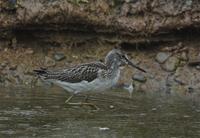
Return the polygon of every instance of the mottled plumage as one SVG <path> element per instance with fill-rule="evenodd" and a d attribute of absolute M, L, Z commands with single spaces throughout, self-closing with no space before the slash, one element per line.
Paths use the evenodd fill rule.
<path fill-rule="evenodd" d="M 57 71 L 50 71 L 45 69 L 35 70 L 34 71 L 45 80 L 50 80 L 48 79 L 54 80 L 58 80 L 66 82 L 75 83 L 76 83 L 80 82 L 84 80 L 90 82 L 97 78 L 98 76 L 98 71 L 102 70 L 106 71 L 107 69 L 107 68 L 103 63 L 99 62 L 93 62 L 91 63 L 87 63 L 78 65 L 68 68 Z"/>

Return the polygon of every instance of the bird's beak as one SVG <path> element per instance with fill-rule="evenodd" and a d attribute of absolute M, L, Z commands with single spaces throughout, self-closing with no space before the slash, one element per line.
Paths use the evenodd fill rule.
<path fill-rule="evenodd" d="M 136 65 L 127 58 L 126 57 L 127 64 L 141 71 L 146 73 L 146 71 L 138 66 Z"/>

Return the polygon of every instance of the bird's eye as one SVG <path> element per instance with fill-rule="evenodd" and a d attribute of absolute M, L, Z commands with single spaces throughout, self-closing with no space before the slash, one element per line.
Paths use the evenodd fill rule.
<path fill-rule="evenodd" d="M 125 55 L 121 55 L 122 58 L 125 58 Z"/>

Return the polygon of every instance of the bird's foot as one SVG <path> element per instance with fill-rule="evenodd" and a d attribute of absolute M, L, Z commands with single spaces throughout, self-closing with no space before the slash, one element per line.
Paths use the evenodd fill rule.
<path fill-rule="evenodd" d="M 98 111 L 99 109 L 99 107 L 92 103 L 80 102 L 75 103 L 69 102 L 66 104 L 73 106 L 85 106 L 83 105 L 89 106 L 95 109 L 95 111 Z"/>

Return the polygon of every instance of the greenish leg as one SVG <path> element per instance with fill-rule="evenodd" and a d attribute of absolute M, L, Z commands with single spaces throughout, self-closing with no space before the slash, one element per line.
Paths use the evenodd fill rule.
<path fill-rule="evenodd" d="M 74 94 L 70 96 L 65 102 L 67 104 L 73 106 L 85 106 L 83 105 L 88 106 L 89 106 L 95 109 L 95 111 L 98 111 L 99 109 L 95 104 L 87 102 L 88 100 L 88 95 L 85 96 L 84 101 L 85 102 L 80 102 L 74 103 L 69 101 L 76 95 Z"/>
<path fill-rule="evenodd" d="M 74 94 L 70 96 L 70 97 L 64 102 L 68 104 L 71 99 L 76 95 Z"/>

